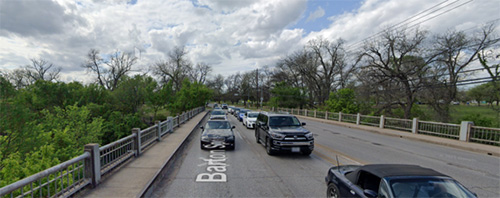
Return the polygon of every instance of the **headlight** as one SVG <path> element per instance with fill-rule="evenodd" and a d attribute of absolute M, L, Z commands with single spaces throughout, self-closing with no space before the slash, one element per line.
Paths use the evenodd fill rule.
<path fill-rule="evenodd" d="M 313 139 L 313 134 L 310 132 L 309 132 L 305 134 L 305 137 L 308 139 Z"/>
<path fill-rule="evenodd" d="M 280 133 L 272 132 L 270 132 L 270 136 L 275 139 L 281 140 L 285 138 L 285 135 Z"/>
<path fill-rule="evenodd" d="M 209 141 L 209 138 L 206 136 L 202 136 L 201 139 L 203 141 Z"/>

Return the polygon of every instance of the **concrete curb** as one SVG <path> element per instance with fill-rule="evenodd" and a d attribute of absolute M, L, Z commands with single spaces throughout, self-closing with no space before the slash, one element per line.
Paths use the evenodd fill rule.
<path fill-rule="evenodd" d="M 442 138 L 434 136 L 419 134 L 414 134 L 410 132 L 404 132 L 396 130 L 390 129 L 374 127 L 349 123 L 340 122 L 332 120 L 327 120 L 319 118 L 315 118 L 304 116 L 294 115 L 302 119 L 306 119 L 316 121 L 327 124 L 331 124 L 345 127 L 350 128 L 363 130 L 384 135 L 414 140 L 424 142 L 446 146 L 478 153 L 500 157 L 500 147 L 476 143 L 469 142 L 465 142 L 446 138 Z"/>
<path fill-rule="evenodd" d="M 200 124 L 204 122 L 207 116 L 208 114 L 209 116 L 210 111 L 207 111 L 203 117 L 196 125 L 191 131 L 187 137 L 183 140 L 181 144 L 168 158 L 163 164 L 159 170 L 157 171 L 153 177 L 141 191 L 136 197 L 150 197 L 152 193 L 153 193 L 157 186 L 159 181 L 163 179 L 165 175 L 167 175 L 169 171 L 169 167 L 171 167 L 178 158 L 180 154 L 184 151 L 190 140 L 194 131 L 195 131 L 199 128 Z"/>

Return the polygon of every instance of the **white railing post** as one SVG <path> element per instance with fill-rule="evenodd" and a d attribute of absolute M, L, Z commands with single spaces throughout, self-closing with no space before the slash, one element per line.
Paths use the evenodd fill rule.
<path fill-rule="evenodd" d="M 307 115 L 307 109 L 305 109 L 304 117 L 305 115 L 307 118 L 308 113 Z"/>
<path fill-rule="evenodd" d="M 325 120 L 328 120 L 328 111 L 325 111 Z"/>
<path fill-rule="evenodd" d="M 360 113 L 357 113 L 356 124 L 356 125 L 360 125 Z"/>
<path fill-rule="evenodd" d="M 385 120 L 384 115 L 381 115 L 380 118 L 379 128 L 384 128 L 385 126 L 384 127 L 385 123 Z"/>
<path fill-rule="evenodd" d="M 99 145 L 97 144 L 91 143 L 93 144 L 86 144 L 84 147 L 84 151 L 90 153 L 90 157 L 85 159 L 84 163 L 85 171 L 85 178 L 90 179 L 92 188 L 95 188 L 99 183 L 101 178 L 101 174 L 100 159 Z"/>
<path fill-rule="evenodd" d="M 412 127 L 412 133 L 417 134 L 418 132 L 418 127 L 419 121 L 418 123 L 418 118 L 413 118 Z"/>
<path fill-rule="evenodd" d="M 470 121 L 462 121 L 460 127 L 460 133 L 459 140 L 462 141 L 469 142 L 470 138 L 471 125 L 472 127 L 474 123 Z"/>
<path fill-rule="evenodd" d="M 318 117 L 317 116 L 317 112 L 318 111 L 314 110 L 314 118 Z"/>
<path fill-rule="evenodd" d="M 338 121 L 341 122 L 342 122 L 342 112 L 339 112 L 339 117 Z"/>
<path fill-rule="evenodd" d="M 140 131 L 140 129 L 138 128 L 133 128 L 132 131 L 133 134 L 135 134 L 134 141 L 134 151 L 135 157 L 136 157 L 140 156 L 141 152 L 141 144 L 140 139 L 141 141 L 140 134 L 141 136 Z"/>
<path fill-rule="evenodd" d="M 161 128 L 161 123 L 160 121 L 156 121 L 155 123 L 157 127 L 157 133 L 156 131 L 157 141 L 161 141 L 161 136 L 162 132 L 161 130 L 162 126 Z"/>

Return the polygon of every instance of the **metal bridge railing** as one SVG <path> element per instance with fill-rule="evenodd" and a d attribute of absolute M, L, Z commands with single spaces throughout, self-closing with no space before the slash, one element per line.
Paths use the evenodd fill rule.
<path fill-rule="evenodd" d="M 148 147 L 161 140 L 162 137 L 190 119 L 206 109 L 203 107 L 199 107 L 175 117 L 168 117 L 168 119 L 162 122 L 156 122 L 156 124 L 148 128 L 141 130 L 137 128 L 132 129 L 132 134 L 119 140 L 100 147 L 96 144 L 89 144 L 85 145 L 84 153 L 79 156 L 33 175 L 6 186 L 0 188 L 0 197 L 69 197 L 80 190 L 87 187 L 94 187 L 98 185 L 102 177 L 121 165 L 128 160 L 139 156 Z"/>
<path fill-rule="evenodd" d="M 397 130 L 410 132 L 416 134 L 422 134 L 442 137 L 445 138 L 456 139 L 461 141 L 470 142 L 500 146 L 500 128 L 491 128 L 476 126 L 474 126 L 472 122 L 466 121 L 462 121 L 461 124 L 454 124 L 435 122 L 421 121 L 417 118 L 409 119 L 403 119 L 380 116 L 372 116 L 357 114 L 347 114 L 340 112 L 336 113 L 332 112 L 325 112 L 313 110 L 288 108 L 271 108 L 279 112 L 286 112 L 297 115 L 305 116 L 351 123 L 359 125 L 364 125 L 382 128 L 388 128 Z"/>

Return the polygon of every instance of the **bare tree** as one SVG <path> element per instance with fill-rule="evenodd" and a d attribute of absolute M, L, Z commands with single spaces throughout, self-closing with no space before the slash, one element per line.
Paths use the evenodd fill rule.
<path fill-rule="evenodd" d="M 362 78 L 367 79 L 364 84 L 374 91 L 383 92 L 384 101 L 381 101 L 384 109 L 392 108 L 396 105 L 401 107 L 404 111 L 404 118 L 411 118 L 411 110 L 416 99 L 418 91 L 423 83 L 422 79 L 429 69 L 428 64 L 432 61 L 432 57 L 424 60 L 422 46 L 428 32 L 417 29 L 413 32 L 404 30 L 389 30 L 385 32 L 380 40 L 365 43 L 362 56 L 367 66 L 361 69 L 362 73 L 367 74 Z"/>
<path fill-rule="evenodd" d="M 23 68 L 25 69 L 25 73 L 27 76 L 29 80 L 29 84 L 33 84 L 35 82 L 39 80 L 46 81 L 54 81 L 58 79 L 60 74 L 61 68 L 62 67 L 56 67 L 51 63 L 45 60 L 40 58 L 41 59 L 30 59 L 31 61 L 31 65 L 27 65 Z"/>
<path fill-rule="evenodd" d="M 124 77 L 132 70 L 132 66 L 136 63 L 137 59 L 138 58 L 134 56 L 130 53 L 123 53 L 116 51 L 111 57 L 110 61 L 105 64 L 109 67 L 107 75 L 104 77 L 104 81 L 106 82 L 108 89 L 113 90 L 117 87 L 120 80 Z"/>
<path fill-rule="evenodd" d="M 105 61 L 99 54 L 99 50 L 95 49 L 90 49 L 87 55 L 87 61 L 81 66 L 89 70 L 97 75 L 97 81 L 100 85 L 109 90 L 114 90 L 117 88 L 118 84 L 123 77 L 127 75 L 132 70 L 132 66 L 137 62 L 137 58 L 130 53 L 126 53 L 117 51 L 113 54 L 111 56 L 109 61 Z"/>
<path fill-rule="evenodd" d="M 182 85 L 182 81 L 190 75 L 192 69 L 191 62 L 188 60 L 186 58 L 187 51 L 182 47 L 175 47 L 168 55 L 168 61 L 159 61 L 153 65 L 153 70 L 154 74 L 160 77 L 164 83 L 171 81 L 173 82 L 174 90 L 179 91 Z"/>
<path fill-rule="evenodd" d="M 5 74 L 5 78 L 9 80 L 13 85 L 16 89 L 20 89 L 30 85 L 30 80 L 26 70 L 21 68 L 18 68 L 14 70 Z"/>
<path fill-rule="evenodd" d="M 191 72 L 191 76 L 192 80 L 199 83 L 204 84 L 209 73 L 212 72 L 212 67 L 206 63 L 202 62 L 197 64 L 196 65 Z"/>
<path fill-rule="evenodd" d="M 436 61 L 434 65 L 435 76 L 437 76 L 428 87 L 432 87 L 428 91 L 431 100 L 427 100 L 427 101 L 437 114 L 440 121 L 446 122 L 450 120 L 450 107 L 451 102 L 456 100 L 458 91 L 457 84 L 462 80 L 468 77 L 471 73 L 464 72 L 466 68 L 470 67 L 471 63 L 477 60 L 478 56 L 481 51 L 498 42 L 498 38 L 495 39 L 491 38 L 495 28 L 495 26 L 491 25 L 482 29 L 480 33 L 476 36 L 469 36 L 461 31 L 453 31 L 440 35 L 436 35 L 434 48 L 436 55 Z"/>
<path fill-rule="evenodd" d="M 212 89 L 214 91 L 213 96 L 214 100 L 216 101 L 220 101 L 223 99 L 223 95 L 224 91 L 223 92 L 224 84 L 224 77 L 220 74 L 219 74 L 214 77 L 214 78 L 207 81 L 207 87 Z"/>

